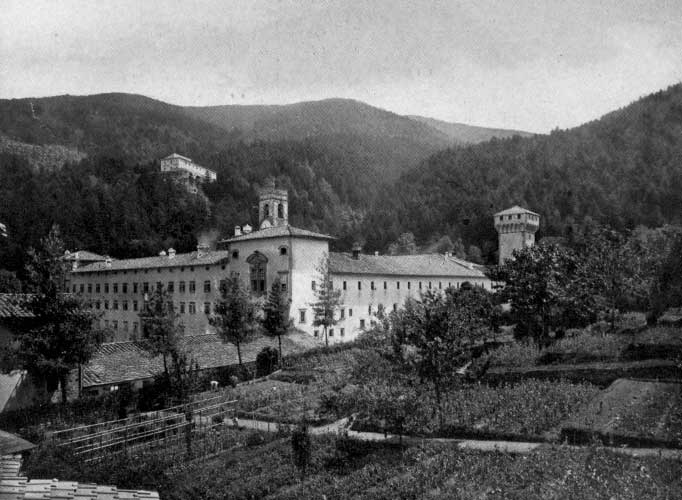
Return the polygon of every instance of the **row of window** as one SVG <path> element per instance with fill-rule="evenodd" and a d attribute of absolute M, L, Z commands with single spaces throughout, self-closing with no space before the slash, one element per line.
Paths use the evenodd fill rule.
<path fill-rule="evenodd" d="M 119 330 L 119 320 L 112 320 L 111 322 L 108 320 L 104 320 L 103 324 L 105 328 L 110 328 L 114 330 Z M 127 332 L 129 331 L 129 321 L 121 321 L 121 330 Z M 137 335 L 139 328 L 139 322 L 132 322 L 132 333 Z"/>
<path fill-rule="evenodd" d="M 121 301 L 115 300 L 110 302 L 107 300 L 101 301 L 97 300 L 97 301 L 92 302 L 91 306 L 97 310 L 103 309 L 106 310 L 113 310 L 118 310 L 129 311 L 129 301 Z M 179 302 L 177 309 L 181 315 L 187 313 L 191 314 L 196 314 L 197 309 L 196 306 L 196 302 Z M 205 314 L 211 314 L 212 306 L 210 302 L 204 302 L 203 310 Z M 132 311 L 139 311 L 139 304 L 137 300 L 132 301 Z M 175 309 L 173 303 L 169 301 L 169 309 Z"/>
<path fill-rule="evenodd" d="M 348 290 L 348 282 L 343 280 L 342 286 L 342 290 Z M 375 283 L 375 281 L 370 281 L 370 290 L 377 290 Z M 316 290 L 317 285 L 316 281 L 311 281 L 311 287 L 313 291 Z M 425 287 L 422 281 L 418 281 L 418 289 L 421 290 Z M 357 289 L 362 291 L 362 281 L 357 281 Z M 388 281 L 383 281 L 383 289 L 388 291 Z M 400 290 L 401 286 L 401 282 L 396 280 L 396 289 Z M 443 282 L 439 280 L 438 285 L 438 289 L 443 289 Z M 433 289 L 433 282 L 429 281 L 427 288 L 429 289 Z M 409 280 L 407 283 L 407 289 L 411 291 L 411 283 Z M 455 281 L 455 285 L 458 289 L 460 287 L 460 283 Z M 451 287 L 453 282 L 448 282 L 446 287 Z"/>
<path fill-rule="evenodd" d="M 73 284 L 72 289 L 73 293 L 86 293 L 90 294 L 94 293 L 98 294 L 102 292 L 106 294 L 111 293 L 117 294 L 118 293 L 127 294 L 129 289 L 129 283 L 104 283 L 102 286 L 99 282 L 94 284 L 90 283 L 86 284 L 82 283 L 79 285 Z M 183 281 L 178 281 L 178 293 L 185 293 L 188 289 L 191 294 L 196 292 L 196 281 L 191 281 L 187 282 Z M 142 293 L 148 293 L 150 290 L 150 282 L 139 283 L 135 282 L 131 286 L 133 294 Z M 175 293 L 175 281 L 168 281 L 166 284 L 166 291 L 170 293 Z M 212 288 L 211 280 L 206 280 L 203 284 L 203 289 L 204 293 L 210 293 Z M 156 282 L 156 289 L 160 290 L 164 287 L 164 282 Z"/>
<path fill-rule="evenodd" d="M 327 332 L 328 337 L 333 337 L 335 336 L 335 332 L 334 328 L 330 328 Z M 345 329 L 340 327 L 339 332 L 339 336 L 343 338 L 344 336 L 345 338 Z M 314 337 L 317 338 L 320 336 L 321 332 L 318 330 L 314 330 Z M 365 320 L 360 321 L 364 323 L 364 321 Z M 364 324 L 363 325 L 362 328 L 364 328 Z"/>
<path fill-rule="evenodd" d="M 344 309 L 346 308 L 339 308 L 339 320 L 346 320 L 346 310 L 347 312 L 347 317 L 349 318 L 353 317 L 353 308 Z M 307 320 L 307 309 L 299 309 L 299 324 L 305 324 Z M 372 316 L 371 315 L 382 307 L 381 303 L 375 311 L 370 303 L 368 307 L 368 315 Z M 393 311 L 397 311 L 398 307 L 398 303 L 394 303 L 392 306 Z M 361 319 L 361 328 L 364 328 L 364 319 Z"/>

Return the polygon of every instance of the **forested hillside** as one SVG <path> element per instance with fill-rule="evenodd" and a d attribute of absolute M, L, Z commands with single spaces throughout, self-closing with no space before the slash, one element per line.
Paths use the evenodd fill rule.
<path fill-rule="evenodd" d="M 517 203 L 542 214 L 540 235 L 566 236 L 587 217 L 620 229 L 642 224 L 653 227 L 667 223 L 682 224 L 682 84 L 643 98 L 631 105 L 577 128 L 529 138 L 513 138 L 446 150 L 434 155 L 398 180 L 393 191 L 380 199 L 368 225 L 368 242 L 370 247 L 382 247 L 397 237 L 399 231 L 412 231 L 420 243 L 437 234 L 448 234 L 481 247 L 485 256 L 491 261 L 497 235 L 492 226 L 492 214 Z"/>
<path fill-rule="evenodd" d="M 10 239 L 0 241 L 0 267 L 16 270 L 22 267 L 24 250 L 46 234 L 52 221 L 60 224 L 68 247 L 123 257 L 153 254 L 172 245 L 179 251 L 191 251 L 200 233 L 214 229 L 213 234 L 228 236 L 235 224 L 254 223 L 257 190 L 270 176 L 289 191 L 291 223 L 337 236 L 333 248 L 347 250 L 355 239 L 362 242 L 366 251 L 443 251 L 447 249 L 487 262 L 494 262 L 497 242 L 491 214 L 518 203 L 543 215 L 539 236 L 569 236 L 576 228 L 593 220 L 621 229 L 642 225 L 682 224 L 682 85 L 676 85 L 576 129 L 523 138 L 517 137 L 446 149 L 432 155 L 393 182 L 376 165 L 377 158 L 415 153 L 410 140 L 397 134 L 389 141 L 390 125 L 378 136 L 345 129 L 289 140 L 244 139 L 243 132 L 228 133 L 219 125 L 187 117 L 179 108 L 143 98 L 124 113 L 116 101 L 124 98 L 114 94 L 92 106 L 68 104 L 69 98 L 33 100 L 33 112 L 28 101 L 0 101 L 9 114 L 0 113 L 2 131 L 14 130 L 15 140 L 66 144 L 88 152 L 88 157 L 56 170 L 31 168 L 26 159 L 8 153 L 0 156 L 0 222 L 7 224 Z M 156 160 L 164 148 L 173 148 L 218 171 L 218 182 L 203 187 L 204 195 L 193 195 L 159 175 Z M 105 102 L 117 109 L 103 118 Z"/>

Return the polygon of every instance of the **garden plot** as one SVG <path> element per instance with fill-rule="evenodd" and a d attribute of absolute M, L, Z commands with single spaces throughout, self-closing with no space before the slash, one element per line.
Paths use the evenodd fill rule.
<path fill-rule="evenodd" d="M 655 327 L 636 334 L 631 344 L 624 353 L 624 357 L 628 359 L 649 359 L 653 358 L 666 359 L 671 359 L 682 358 L 682 328 L 668 327 Z"/>
<path fill-rule="evenodd" d="M 585 409 L 569 420 L 562 427 L 561 436 L 574 444 L 587 444 L 596 438 L 609 445 L 625 445 L 645 447 L 657 447 L 682 448 L 682 382 L 660 382 L 624 379 L 619 379 L 593 399 Z"/>

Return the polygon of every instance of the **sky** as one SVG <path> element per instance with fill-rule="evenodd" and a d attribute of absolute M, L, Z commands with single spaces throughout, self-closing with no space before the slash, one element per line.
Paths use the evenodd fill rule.
<path fill-rule="evenodd" d="M 401 114 L 417 114 L 450 121 L 539 132 L 575 126 L 598 117 L 650 93 L 682 81 L 682 0 L 587 0 L 583 1 L 481 0 L 448 1 L 358 0 L 335 1 L 315 0 L 207 0 L 203 1 L 119 0 L 2 0 L 0 11 L 0 99 L 68 94 L 79 95 L 109 92 L 138 93 L 178 105 L 279 104 L 336 97 L 356 99 Z"/>

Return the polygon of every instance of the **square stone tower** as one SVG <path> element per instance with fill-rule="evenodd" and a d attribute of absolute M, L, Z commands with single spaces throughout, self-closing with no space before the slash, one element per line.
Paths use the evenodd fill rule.
<path fill-rule="evenodd" d="M 264 229 L 276 226 L 288 226 L 288 191 L 275 188 L 275 184 L 271 181 L 262 188 L 259 193 L 259 229 Z"/>
<path fill-rule="evenodd" d="M 506 259 L 511 259 L 514 250 L 519 250 L 523 248 L 533 246 L 535 242 L 535 233 L 539 227 L 540 215 L 517 205 L 513 207 L 494 214 L 494 221 L 495 227 L 498 233 L 499 245 L 499 264 L 502 265 Z"/>

